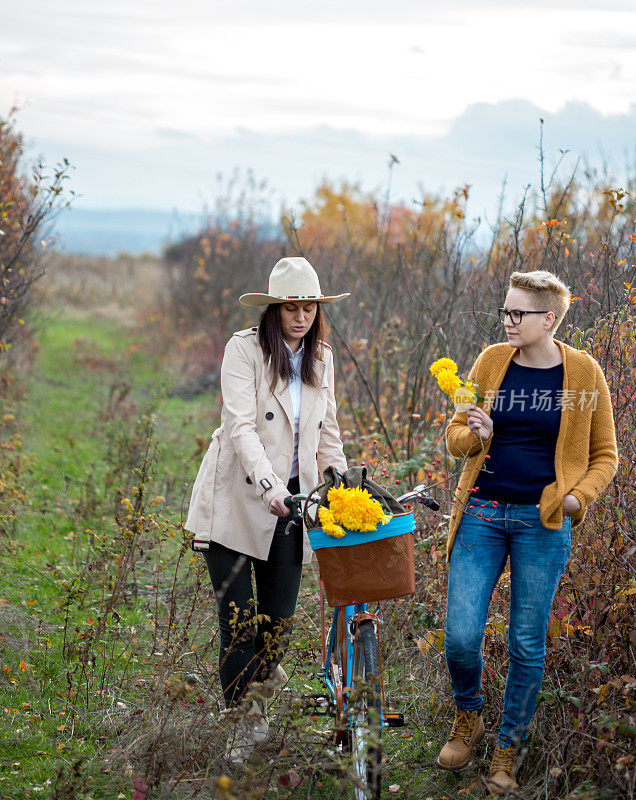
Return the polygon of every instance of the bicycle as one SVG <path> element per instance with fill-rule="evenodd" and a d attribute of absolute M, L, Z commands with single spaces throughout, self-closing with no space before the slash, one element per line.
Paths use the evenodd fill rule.
<path fill-rule="evenodd" d="M 387 711 L 384 696 L 384 685 L 380 652 L 378 645 L 380 620 L 377 614 L 370 613 L 366 602 L 336 605 L 327 640 L 325 636 L 325 622 L 323 584 L 321 579 L 322 668 L 320 678 L 328 692 L 305 695 L 306 710 L 316 716 L 335 716 L 335 744 L 351 758 L 355 777 L 352 796 L 357 800 L 380 800 L 382 773 L 382 728 L 404 727 L 404 714 Z M 422 484 L 397 499 L 399 503 L 420 502 L 435 511 L 440 507 Z M 297 494 L 285 500 L 295 521 L 302 517 L 301 508 L 317 501 L 316 496 Z M 399 523 L 399 533 L 413 533 L 416 528 L 412 511 L 392 519 Z M 315 532 L 309 530 L 310 540 Z"/>

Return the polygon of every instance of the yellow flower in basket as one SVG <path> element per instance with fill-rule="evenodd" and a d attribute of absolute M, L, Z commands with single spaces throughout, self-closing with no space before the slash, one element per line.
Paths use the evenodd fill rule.
<path fill-rule="evenodd" d="M 320 508 L 318 513 L 322 529 L 327 534 L 337 538 L 342 538 L 345 534 L 345 530 L 339 525 L 335 523 L 334 515 L 328 507 L 324 506 Z"/>
<path fill-rule="evenodd" d="M 324 532 L 337 538 L 344 536 L 347 529 L 354 531 L 365 532 L 375 531 L 378 525 L 390 521 L 390 515 L 386 514 L 381 504 L 372 497 L 368 490 L 357 487 L 348 488 L 341 486 L 331 488 L 328 493 L 329 508 L 321 507 L 318 512 L 320 521 Z"/>

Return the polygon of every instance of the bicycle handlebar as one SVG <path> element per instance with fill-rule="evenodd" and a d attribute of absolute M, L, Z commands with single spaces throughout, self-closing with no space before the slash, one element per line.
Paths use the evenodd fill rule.
<path fill-rule="evenodd" d="M 410 491 L 396 499 L 401 504 L 415 501 L 421 503 L 434 511 L 439 510 L 439 504 L 435 499 L 431 497 L 426 486 L 420 483 Z M 309 500 L 315 503 L 320 503 L 320 497 L 316 492 L 311 495 L 305 493 L 298 493 L 284 498 L 284 503 L 290 510 L 292 518 L 296 520 L 302 518 L 301 506 Z"/>
<path fill-rule="evenodd" d="M 409 492 L 397 498 L 398 502 L 402 504 L 406 502 L 417 501 L 435 511 L 439 510 L 439 503 L 429 495 L 426 485 L 420 484 L 415 487 Z"/>

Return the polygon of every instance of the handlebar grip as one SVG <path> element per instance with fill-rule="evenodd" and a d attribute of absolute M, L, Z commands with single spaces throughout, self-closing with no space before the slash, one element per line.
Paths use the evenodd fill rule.
<path fill-rule="evenodd" d="M 291 510 L 292 510 L 294 504 L 291 496 L 287 496 L 289 497 L 284 498 L 284 504 Z"/>

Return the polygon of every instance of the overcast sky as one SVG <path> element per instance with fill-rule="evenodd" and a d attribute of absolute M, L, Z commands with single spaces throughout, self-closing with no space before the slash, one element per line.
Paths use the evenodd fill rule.
<path fill-rule="evenodd" d="M 502 2 L 403 0 L 317 0 L 181 0 L 108 0 L 24 0 L 0 15 L 0 115 L 19 105 L 18 123 L 35 151 L 51 159 L 67 157 L 76 165 L 73 185 L 85 207 L 144 207 L 196 209 L 213 198 L 215 173 L 251 168 L 291 203 L 310 194 L 322 176 L 360 180 L 370 189 L 383 185 L 389 152 L 400 156 L 394 191 L 407 200 L 418 195 L 419 185 L 432 192 L 472 182 L 477 212 L 494 204 L 504 174 L 513 195 L 535 179 L 539 115 L 544 117 L 549 161 L 567 147 L 571 165 L 580 154 L 597 164 L 604 158 L 619 174 L 636 143 L 636 5 L 633 0 Z"/>

